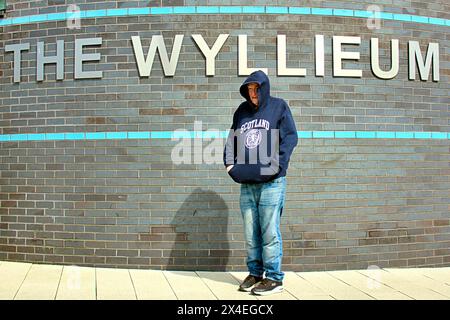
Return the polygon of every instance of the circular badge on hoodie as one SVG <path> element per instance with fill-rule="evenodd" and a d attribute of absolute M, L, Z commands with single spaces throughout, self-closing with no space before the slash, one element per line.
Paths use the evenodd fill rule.
<path fill-rule="evenodd" d="M 259 129 L 253 129 L 249 131 L 248 131 L 246 135 L 245 141 L 245 145 L 248 149 L 252 149 L 257 147 L 261 142 L 262 138 L 262 135 Z"/>

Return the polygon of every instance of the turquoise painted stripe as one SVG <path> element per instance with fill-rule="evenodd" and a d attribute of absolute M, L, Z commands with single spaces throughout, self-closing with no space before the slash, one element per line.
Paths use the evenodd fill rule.
<path fill-rule="evenodd" d="M 356 138 L 362 138 L 366 139 L 375 138 L 376 136 L 376 132 L 364 131 L 359 131 L 357 132 L 356 133 Z"/>
<path fill-rule="evenodd" d="M 127 132 L 107 132 L 106 135 L 106 139 L 113 139 L 117 140 L 117 139 L 121 140 L 123 139 L 127 139 Z"/>
<path fill-rule="evenodd" d="M 429 19 L 429 23 L 431 24 L 440 25 L 444 25 L 445 27 L 446 23 L 446 22 L 450 21 L 448 20 L 437 18 L 430 17 Z"/>
<path fill-rule="evenodd" d="M 86 139 L 91 140 L 99 140 L 106 139 L 106 133 L 102 132 L 88 133 L 90 132 L 86 133 Z"/>
<path fill-rule="evenodd" d="M 354 14 L 353 10 L 337 9 L 333 9 L 333 15 L 338 16 L 354 16 Z"/>
<path fill-rule="evenodd" d="M 394 19 L 394 15 L 392 13 L 382 12 L 375 12 L 375 16 L 376 18 L 379 14 L 379 17 L 382 19 L 388 20 L 392 20 Z"/>
<path fill-rule="evenodd" d="M 289 13 L 292 14 L 311 14 L 311 8 L 305 7 L 290 7 L 289 9 Z"/>
<path fill-rule="evenodd" d="M 0 142 L 17 141 L 42 141 L 65 140 L 98 140 L 111 139 L 115 140 L 134 139 L 169 139 L 192 138 L 202 138 L 206 139 L 221 138 L 225 138 L 229 135 L 229 130 L 221 131 L 214 130 L 208 131 L 192 131 L 183 130 L 179 131 L 153 131 L 131 132 L 108 132 L 52 133 L 24 134 L 8 134 L 0 135 Z M 355 139 L 353 138 L 362 139 L 436 139 L 441 140 L 446 139 L 450 139 L 450 132 L 395 132 L 371 131 L 297 131 L 298 138 L 305 139 L 318 138 Z"/>
<path fill-rule="evenodd" d="M 107 16 L 107 14 L 106 10 L 91 10 L 89 11 L 85 11 L 85 17 L 88 18 L 92 18 L 103 17 Z"/>
<path fill-rule="evenodd" d="M 220 13 L 227 14 L 235 14 L 242 13 L 242 7 L 235 6 L 237 7 L 231 6 L 221 6 L 219 9 Z"/>
<path fill-rule="evenodd" d="M 313 138 L 334 138 L 334 131 L 313 131 Z"/>
<path fill-rule="evenodd" d="M 48 140 L 64 140 L 65 138 L 65 134 L 63 133 L 49 133 L 48 135 L 47 133 L 45 139 Z"/>
<path fill-rule="evenodd" d="M 415 132 L 414 135 L 415 139 L 430 139 L 432 137 L 431 132 Z"/>
<path fill-rule="evenodd" d="M 316 15 L 333 15 L 333 9 L 329 8 L 312 8 L 311 10 L 311 14 Z"/>
<path fill-rule="evenodd" d="M 395 139 L 395 132 L 376 132 L 376 137 L 382 139 Z"/>
<path fill-rule="evenodd" d="M 364 18 L 376 18 L 406 22 L 429 24 L 441 26 L 450 26 L 450 20 L 446 19 L 405 14 L 399 14 L 387 12 L 376 12 L 361 10 L 326 8 L 293 7 L 277 6 L 180 6 L 172 7 L 155 7 L 119 9 L 92 10 L 80 11 L 79 14 L 80 19 L 119 16 L 151 15 L 191 14 L 298 14 L 302 14 L 320 16 L 338 16 Z M 40 22 L 63 20 L 76 17 L 70 13 L 63 12 L 61 13 L 55 13 L 0 19 L 0 26 L 17 25 Z"/>
<path fill-rule="evenodd" d="M 412 15 L 411 17 L 411 21 L 421 23 L 429 23 L 429 18 L 424 16 L 416 16 Z"/>
<path fill-rule="evenodd" d="M 11 24 L 24 24 L 29 23 L 29 16 L 23 16 L 25 17 L 20 17 L 12 18 L 11 20 Z M 47 19 L 48 21 L 48 18 Z"/>
<path fill-rule="evenodd" d="M 369 11 L 357 10 L 354 11 L 354 15 L 355 17 L 366 18 L 373 18 L 373 12 Z"/>
<path fill-rule="evenodd" d="M 446 133 L 434 132 L 432 134 L 432 139 L 447 139 L 447 135 Z"/>
<path fill-rule="evenodd" d="M 28 134 L 27 136 L 27 140 L 30 141 L 36 141 L 45 140 L 45 134 Z"/>
<path fill-rule="evenodd" d="M 42 14 L 44 15 L 34 15 L 29 17 L 30 19 L 30 23 L 36 22 L 40 22 L 47 21 L 48 19 L 47 14 Z M 67 17 L 70 18 L 74 18 L 77 16 L 73 15 L 71 15 Z"/>
<path fill-rule="evenodd" d="M 128 9 L 107 9 L 107 16 L 127 16 L 129 13 Z"/>
<path fill-rule="evenodd" d="M 129 132 L 128 135 L 128 139 L 150 139 L 151 133 L 149 132 Z"/>
<path fill-rule="evenodd" d="M 186 6 L 188 7 L 174 7 L 173 9 L 173 13 L 176 14 L 192 14 L 196 13 L 196 7 L 190 6 Z"/>
<path fill-rule="evenodd" d="M 215 14 L 220 13 L 219 11 L 219 7 L 215 6 L 198 6 L 197 9 L 197 13 L 202 14 Z"/>
<path fill-rule="evenodd" d="M 150 14 L 150 8 L 129 8 L 128 10 L 128 14 L 131 15 L 146 15 Z"/>
<path fill-rule="evenodd" d="M 171 139 L 172 137 L 172 132 L 170 131 L 161 131 L 159 132 L 152 132 L 151 134 L 151 138 L 154 139 Z"/>
<path fill-rule="evenodd" d="M 242 11 L 243 13 L 252 14 L 265 13 L 265 7 L 263 6 L 247 6 L 249 7 L 244 6 Z"/>
<path fill-rule="evenodd" d="M 401 14 L 394 14 L 393 17 L 394 20 L 403 21 L 411 21 L 411 15 Z"/>
<path fill-rule="evenodd" d="M 356 137 L 356 133 L 353 131 L 336 131 L 335 134 L 335 138 L 354 138 Z"/>
<path fill-rule="evenodd" d="M 414 133 L 412 132 L 396 132 L 396 138 L 403 139 L 413 139 L 414 137 Z"/>
<path fill-rule="evenodd" d="M 50 21 L 60 20 L 64 20 L 70 17 L 66 12 L 62 13 L 55 13 L 47 14 L 47 19 Z"/>
<path fill-rule="evenodd" d="M 83 133 L 65 133 L 65 140 L 84 140 L 85 138 L 85 134 Z"/>
<path fill-rule="evenodd" d="M 204 139 L 214 139 L 221 138 L 221 136 L 222 136 L 220 131 L 203 131 L 205 132 L 201 132 L 201 137 Z"/>
<path fill-rule="evenodd" d="M 269 14 L 287 14 L 289 12 L 288 7 L 279 7 L 270 6 L 266 7 L 266 13 Z"/>
<path fill-rule="evenodd" d="M 156 15 L 163 15 L 172 14 L 173 12 L 173 8 L 171 7 L 152 7 L 151 10 L 151 14 Z"/>
<path fill-rule="evenodd" d="M 306 139 L 309 139 L 313 137 L 313 135 L 312 131 L 299 131 L 297 132 L 298 138 Z"/>

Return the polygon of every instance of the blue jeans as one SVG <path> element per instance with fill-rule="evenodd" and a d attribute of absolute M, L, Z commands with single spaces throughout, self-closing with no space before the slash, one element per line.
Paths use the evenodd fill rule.
<path fill-rule="evenodd" d="M 255 184 L 241 184 L 240 206 L 243 219 L 247 253 L 247 266 L 250 274 L 254 276 L 263 276 L 264 272 L 266 277 L 275 281 L 283 281 L 284 274 L 281 270 L 282 254 L 282 242 L 280 228 L 280 219 L 284 205 L 286 188 L 286 177 L 280 177 L 267 183 Z"/>

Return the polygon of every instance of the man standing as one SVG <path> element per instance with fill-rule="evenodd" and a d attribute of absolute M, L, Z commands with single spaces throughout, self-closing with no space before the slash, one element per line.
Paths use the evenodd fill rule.
<path fill-rule="evenodd" d="M 268 76 L 263 71 L 256 71 L 251 74 L 240 87 L 240 92 L 246 101 L 240 104 L 234 114 L 231 129 L 224 150 L 224 163 L 228 173 L 234 181 L 241 184 L 240 206 L 243 219 L 247 253 L 247 265 L 249 274 L 240 286 L 238 290 L 250 292 L 257 295 L 266 295 L 283 291 L 282 281 L 285 274 L 281 271 L 282 254 L 282 242 L 280 228 L 280 219 L 284 205 L 286 189 L 286 172 L 291 155 L 298 141 L 296 126 L 288 105 L 284 100 L 270 96 L 270 86 Z"/>

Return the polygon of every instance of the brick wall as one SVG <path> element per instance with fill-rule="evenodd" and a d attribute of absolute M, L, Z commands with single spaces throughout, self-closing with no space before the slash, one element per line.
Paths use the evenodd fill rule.
<path fill-rule="evenodd" d="M 234 110 L 241 100 L 238 89 L 244 78 L 237 75 L 237 34 L 248 34 L 249 66 L 268 67 L 272 85 L 272 94 L 288 101 L 299 131 L 449 132 L 449 27 L 383 19 L 380 30 L 369 30 L 363 18 L 312 15 L 244 14 L 197 15 L 156 15 L 81 19 L 81 29 L 68 29 L 64 20 L 0 27 L 0 130 L 2 135 L 52 133 L 173 131 L 179 129 L 194 130 L 194 121 L 201 121 L 204 129 L 228 130 Z M 206 270 L 246 270 L 242 223 L 239 208 L 239 187 L 228 177 L 221 164 L 174 164 L 170 154 L 179 141 L 152 139 L 95 139 L 52 141 L 0 141 L 0 260 L 116 267 Z M 448 139 L 301 138 L 293 156 L 288 173 L 288 194 L 282 221 L 282 233 L 284 241 L 284 269 L 302 271 L 366 268 L 370 265 L 391 267 L 450 266 L 450 148 Z M 144 49 L 149 47 L 151 35 L 163 34 L 170 52 L 174 34 L 185 34 L 175 77 L 164 77 L 160 61 L 156 57 L 150 78 L 139 78 L 131 41 L 131 35 L 140 35 Z M 331 39 L 333 35 L 361 36 L 361 60 L 354 64 L 363 69 L 363 78 L 332 77 Z M 408 80 L 407 44 L 409 40 L 419 41 L 423 53 L 431 41 L 440 45 L 440 82 Z M 86 70 L 103 70 L 103 79 L 73 80 L 75 39 L 103 37 L 103 45 L 84 50 L 101 53 L 101 62 L 85 65 Z M 379 37 L 383 67 L 389 68 L 389 40 L 400 40 L 400 73 L 392 80 L 378 80 L 370 70 L 369 39 Z M 383 11 L 450 19 L 448 2 L 387 1 L 382 3 Z M 46 55 L 55 55 L 57 40 L 65 40 L 65 81 L 55 81 L 55 65 L 46 66 L 45 82 L 36 82 L 36 42 L 46 42 Z M 66 11 L 68 0 L 9 1 L 6 18 Z M 190 36 L 201 33 L 210 46 L 222 32 L 231 35 L 217 56 L 215 77 L 205 77 L 205 60 Z M 276 38 L 277 34 L 287 34 L 289 67 L 307 67 L 307 77 L 276 77 Z M 162 6 L 160 1 L 78 1 L 81 10 Z M 5 52 L 4 45 L 30 42 L 30 50 L 22 54 L 22 83 L 13 83 L 13 55 Z M 314 77 L 314 37 L 317 33 L 325 36 L 325 77 Z M 340 1 L 310 1 L 304 6 L 364 10 L 371 3 Z M 163 1 L 166 6 L 189 6 L 206 5 L 206 1 Z M 253 1 L 242 5 L 292 5 L 290 1 Z M 236 5 L 235 1 L 207 2 L 212 5 Z"/>

